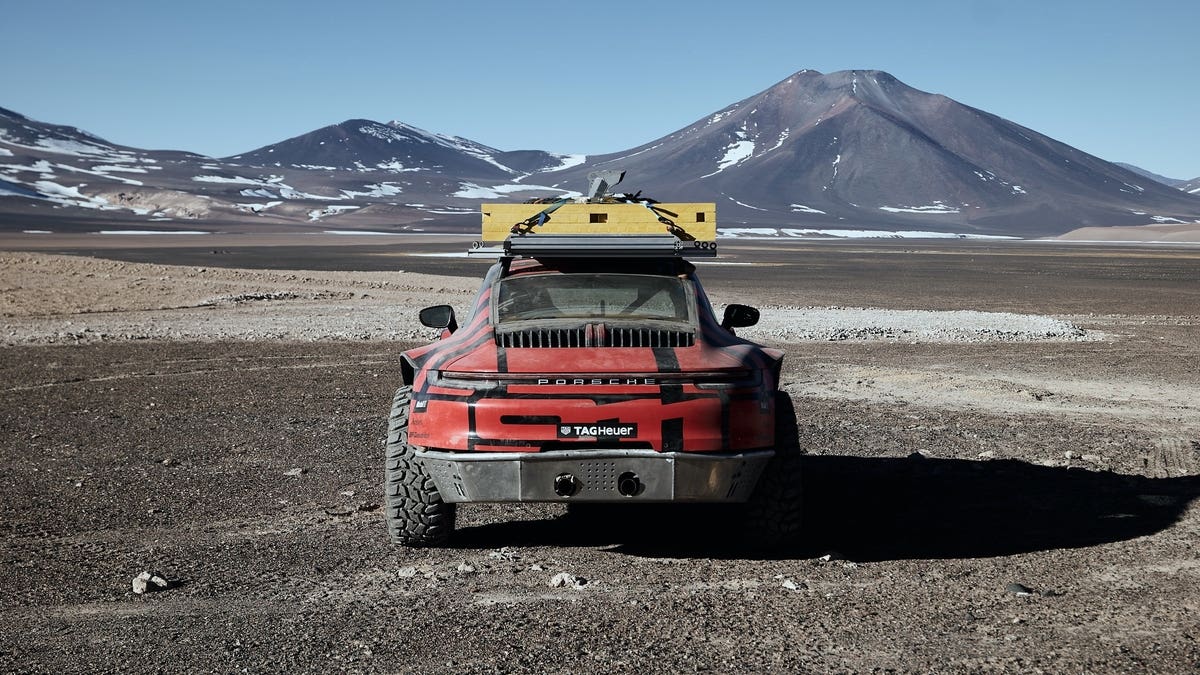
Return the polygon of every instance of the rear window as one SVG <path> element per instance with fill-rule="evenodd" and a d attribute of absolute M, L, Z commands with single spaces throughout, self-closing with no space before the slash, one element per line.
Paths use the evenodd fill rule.
<path fill-rule="evenodd" d="M 624 274 L 540 274 L 503 279 L 498 283 L 496 296 L 496 322 L 550 319 L 593 319 L 690 321 L 689 303 L 684 280 L 676 277 Z"/>

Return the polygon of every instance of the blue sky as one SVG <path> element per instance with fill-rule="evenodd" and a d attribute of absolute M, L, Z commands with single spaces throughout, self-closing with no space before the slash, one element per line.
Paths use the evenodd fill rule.
<path fill-rule="evenodd" d="M 1142 2 L 1023 0 L 800 2 L 741 1 L 660 3 L 650 1 L 538 2 L 196 1 L 189 2 L 0 0 L 0 105 L 43 121 L 75 125 L 114 142 L 141 147 L 183 149 L 220 157 L 235 154 L 350 118 L 403 121 L 436 132 L 459 135 L 505 150 L 536 148 L 560 152 L 611 153 L 655 139 L 778 82 L 797 70 L 880 69 L 910 85 L 987 110 L 1111 161 L 1126 161 L 1174 178 L 1200 177 L 1200 83 L 1196 76 L 1200 1 L 1148 0 Z"/>

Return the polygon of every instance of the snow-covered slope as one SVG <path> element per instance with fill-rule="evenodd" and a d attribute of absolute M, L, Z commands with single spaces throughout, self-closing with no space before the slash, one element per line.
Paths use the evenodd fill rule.
<path fill-rule="evenodd" d="M 476 225 L 481 202 L 578 193 L 586 187 L 589 170 L 623 168 L 628 173 L 622 188 L 665 200 L 717 201 L 722 226 L 761 234 L 769 229 L 792 237 L 852 232 L 971 234 L 994 236 L 1046 236 L 1082 227 L 1200 221 L 1200 191 L 1196 181 L 1175 190 L 1144 175 L 1105 161 L 989 113 L 908 86 L 883 71 L 846 71 L 824 74 L 804 69 L 762 92 L 714 112 L 661 139 L 625 151 L 597 156 L 555 154 L 539 150 L 503 151 L 469 139 L 427 131 L 399 121 L 349 120 L 231 157 L 217 159 L 181 152 L 149 151 L 115 145 L 78 129 L 38 122 L 0 108 L 0 225 L 98 218 L 155 221 L 247 222 L 285 224 L 329 223 L 403 229 L 455 228 L 467 231 Z"/>
<path fill-rule="evenodd" d="M 580 185 L 588 170 L 620 167 L 649 194 L 694 199 L 717 199 L 724 224 L 796 224 L 825 227 L 869 226 L 884 229 L 919 229 L 1025 235 L 1055 234 L 1085 224 L 1137 224 L 1160 218 L 1188 219 L 1200 217 L 1200 201 L 1009 121 L 941 96 L 916 90 L 881 71 L 843 71 L 826 75 L 806 69 L 758 94 L 713 113 L 672 134 L 630 150 L 590 158 L 580 167 L 544 175 L 541 180 L 560 185 Z"/>

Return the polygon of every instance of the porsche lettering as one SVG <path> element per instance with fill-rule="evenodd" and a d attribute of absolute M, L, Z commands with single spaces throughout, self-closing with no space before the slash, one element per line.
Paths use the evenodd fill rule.
<path fill-rule="evenodd" d="M 536 380 L 537 385 L 564 386 L 596 386 L 615 385 L 619 386 L 640 385 L 658 385 L 657 378 L 641 377 L 611 377 L 609 378 L 540 378 Z"/>

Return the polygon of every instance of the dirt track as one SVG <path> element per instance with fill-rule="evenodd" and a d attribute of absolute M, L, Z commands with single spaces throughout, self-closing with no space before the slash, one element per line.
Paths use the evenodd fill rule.
<path fill-rule="evenodd" d="M 976 306 L 1054 315 L 1106 336 L 1102 340 L 1010 343 L 861 340 L 781 343 L 806 447 L 807 534 L 775 559 L 759 559 L 723 545 L 720 513 L 704 509 L 615 511 L 609 520 L 581 527 L 552 505 L 464 507 L 455 549 L 397 550 L 386 544 L 379 507 L 383 422 L 405 338 L 301 342 L 271 338 L 206 341 L 103 339 L 79 346 L 11 345 L 0 350 L 0 529 L 0 608 L 8 623 L 0 638 L 0 670 L 350 670 L 420 672 L 537 671 L 1052 671 L 1189 671 L 1200 667 L 1200 476 L 1200 341 L 1192 298 L 1200 253 L 1103 261 L 1080 253 L 1062 285 L 1089 288 L 1092 296 L 1031 302 L 1023 288 L 1063 271 L 1061 256 L 1041 270 L 1024 258 L 996 256 L 987 272 L 1012 279 L 1013 293 L 979 297 Z M 123 297 L 182 309 L 143 308 L 155 322 L 180 312 L 235 328 L 273 317 L 283 324 L 321 307 L 350 306 L 319 317 L 336 328 L 390 304 L 401 327 L 418 302 L 445 287 L 460 308 L 470 290 L 449 279 L 383 286 L 371 275 L 312 273 L 306 282 L 247 271 L 221 289 L 188 282 L 183 271 L 163 282 L 176 290 Z M 836 291 L 844 306 L 914 307 L 913 287 L 854 285 L 861 253 L 833 254 L 820 264 L 846 269 L 825 287 L 804 287 L 809 299 Z M 980 278 L 930 273 L 937 250 L 887 258 L 926 296 L 965 307 Z M 108 321 L 61 296 L 51 311 L 7 310 L 4 331 L 38 331 L 38 321 Z M 134 597 L 129 580 L 141 570 L 159 570 L 177 585 L 160 593 Z M 711 289 L 751 287 L 754 271 L 721 267 Z M 198 306 L 205 298 L 285 291 L 299 296 Z M 760 304 L 786 302 L 779 289 L 793 285 L 786 266 Z M 6 299 L 25 294 L 8 264 L 2 278 Z M 549 586 L 559 571 L 587 580 L 578 588 Z M 344 295 L 310 297 L 313 287 Z"/>

